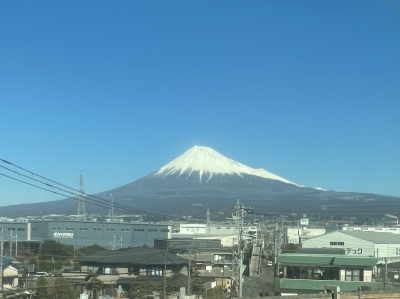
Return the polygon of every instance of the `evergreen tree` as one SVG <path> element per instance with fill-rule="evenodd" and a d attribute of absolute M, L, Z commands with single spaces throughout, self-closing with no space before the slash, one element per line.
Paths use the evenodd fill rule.
<path fill-rule="evenodd" d="M 171 295 L 175 293 L 175 286 L 174 288 L 172 277 L 167 277 L 166 280 L 166 292 L 167 296 Z M 162 282 L 163 283 L 154 285 L 154 290 L 158 293 L 160 298 L 164 298 L 164 283 Z"/>
<path fill-rule="evenodd" d="M 206 293 L 206 290 L 204 286 L 204 281 L 200 278 L 199 273 L 200 272 L 196 271 L 192 274 L 191 279 L 190 290 L 190 294 L 194 294 L 198 298 L 201 296 L 205 297 Z"/>
<path fill-rule="evenodd" d="M 36 292 L 38 299 L 50 299 L 50 294 L 49 294 L 47 285 L 46 281 L 44 277 L 40 277 L 38 281 Z"/>
<path fill-rule="evenodd" d="M 84 256 L 89 255 L 96 252 L 103 250 L 105 250 L 106 249 L 97 244 L 96 244 L 88 246 L 84 247 L 83 247 L 77 250 L 76 253 L 77 256 Z"/>
<path fill-rule="evenodd" d="M 74 247 L 70 245 L 65 245 L 60 243 L 53 240 L 45 240 L 41 246 L 39 254 L 39 258 L 48 260 L 52 259 L 57 260 L 65 260 L 69 257 L 72 257 L 74 254 Z"/>
<path fill-rule="evenodd" d="M 147 298 L 152 295 L 152 291 L 156 288 L 149 282 L 147 277 L 143 275 L 141 275 L 133 279 L 133 282 L 130 290 L 129 291 L 129 298 L 134 299 L 140 299 Z"/>
<path fill-rule="evenodd" d="M 54 299 L 73 299 L 78 297 L 77 293 L 73 290 L 65 279 L 61 277 L 57 277 L 54 281 L 54 286 L 53 291 Z"/>
<path fill-rule="evenodd" d="M 91 298 L 97 299 L 100 292 L 103 288 L 103 281 L 96 277 L 91 277 L 85 284 L 86 288 L 91 294 Z"/>

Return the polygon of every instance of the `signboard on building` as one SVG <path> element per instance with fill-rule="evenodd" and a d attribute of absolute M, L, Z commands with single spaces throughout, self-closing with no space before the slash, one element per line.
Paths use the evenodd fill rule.
<path fill-rule="evenodd" d="M 72 238 L 74 237 L 74 233 L 63 233 L 55 232 L 53 235 L 54 238 Z"/>
<path fill-rule="evenodd" d="M 300 219 L 300 225 L 309 225 L 309 219 L 307 218 L 304 218 Z"/>

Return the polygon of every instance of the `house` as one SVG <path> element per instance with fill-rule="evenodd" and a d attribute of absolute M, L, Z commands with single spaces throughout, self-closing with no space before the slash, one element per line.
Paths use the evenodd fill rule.
<path fill-rule="evenodd" d="M 2 277 L 3 289 L 8 289 L 15 288 L 18 286 L 19 282 L 19 277 L 22 272 L 19 265 L 21 263 L 11 258 L 2 256 L 2 262 L 1 260 L 2 266 L 2 271 L 3 269 Z"/>
<path fill-rule="evenodd" d="M 346 292 L 357 291 L 359 287 L 367 287 L 372 290 L 377 289 L 382 287 L 381 283 L 374 282 L 373 269 L 376 265 L 379 259 L 373 257 L 350 255 L 309 254 L 284 254 L 278 257 L 278 267 L 279 275 L 274 282 L 274 291 L 278 293 L 301 294 L 324 292 L 326 285 L 333 285 L 340 286 L 341 290 Z"/>
<path fill-rule="evenodd" d="M 302 248 L 335 248 L 344 249 L 346 255 L 359 256 L 370 256 L 378 258 L 378 263 L 390 263 L 400 261 L 400 236 L 392 233 L 382 232 L 358 231 L 344 231 L 341 230 L 332 232 L 306 240 L 302 244 Z"/>
<path fill-rule="evenodd" d="M 166 250 L 144 247 L 137 247 L 129 249 L 122 249 L 113 251 L 107 250 L 101 251 L 88 255 L 77 260 L 81 265 L 81 272 L 88 273 L 92 273 L 97 275 L 99 279 L 103 281 L 105 285 L 109 285 L 111 289 L 118 283 L 128 284 L 129 281 L 133 281 L 133 278 L 142 275 L 148 276 L 150 281 L 158 281 L 161 283 L 165 273 L 166 277 L 172 277 L 179 273 L 180 281 L 182 278 L 181 273 L 186 266 L 186 270 L 189 265 L 189 261 Z M 177 286 L 182 283 L 176 282 Z M 125 286 L 129 289 L 128 285 Z"/>
<path fill-rule="evenodd" d="M 95 253 L 81 258 L 77 260 L 81 265 L 81 272 L 93 273 L 99 275 L 115 274 L 124 275 L 130 275 L 163 276 L 165 269 L 168 278 L 173 273 L 179 273 L 183 267 L 188 267 L 188 260 L 178 256 L 165 250 L 161 250 L 153 248 L 143 247 L 135 247 L 135 248 L 111 251 L 107 250 L 101 251 Z"/>
<path fill-rule="evenodd" d="M 231 277 L 235 276 L 233 270 L 233 263 L 232 252 L 226 252 L 222 251 L 214 252 L 203 252 L 193 251 L 190 253 L 178 253 L 178 256 L 182 257 L 191 261 L 191 265 L 192 273 L 196 272 L 199 277 L 206 283 L 207 288 L 212 288 L 216 286 L 221 286 L 225 289 L 229 289 L 231 287 L 232 283 Z"/>

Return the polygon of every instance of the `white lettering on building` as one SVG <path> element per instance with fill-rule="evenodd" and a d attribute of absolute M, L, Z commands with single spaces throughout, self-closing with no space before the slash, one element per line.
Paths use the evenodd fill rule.
<path fill-rule="evenodd" d="M 54 238 L 73 238 L 73 233 L 63 233 L 55 232 L 53 235 Z"/>

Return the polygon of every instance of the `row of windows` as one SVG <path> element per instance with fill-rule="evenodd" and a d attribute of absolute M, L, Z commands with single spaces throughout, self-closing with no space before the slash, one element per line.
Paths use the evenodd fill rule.
<path fill-rule="evenodd" d="M 330 242 L 330 245 L 337 245 L 344 246 L 344 242 Z"/>
<path fill-rule="evenodd" d="M 124 232 L 129 232 L 132 230 L 129 228 L 122 228 L 121 231 Z M 159 230 L 155 229 L 148 229 L 147 231 L 150 232 L 156 232 Z M 103 229 L 101 228 L 94 228 L 91 230 L 96 231 L 100 231 Z M 88 231 L 88 228 L 79 228 L 80 231 Z M 107 231 L 115 231 L 115 228 L 106 228 Z M 135 229 L 135 231 L 142 232 L 143 232 L 146 230 L 144 229 Z M 169 230 L 167 229 L 162 229 L 159 231 L 164 232 L 169 232 Z M 73 230 L 75 229 L 70 229 Z M 66 230 L 68 230 L 67 228 Z M 54 228 L 53 229 L 54 231 Z"/>
<path fill-rule="evenodd" d="M 396 248 L 396 255 L 400 255 L 400 248 Z"/>
<path fill-rule="evenodd" d="M 44 228 L 32 228 L 32 231 L 46 231 L 46 229 Z M 125 232 L 129 232 L 132 230 L 129 228 L 122 228 L 121 231 Z M 63 229 L 59 227 L 53 227 L 52 230 L 55 231 L 60 231 Z M 66 231 L 73 231 L 76 229 L 72 227 L 69 228 L 65 228 Z M 155 229 L 149 229 L 146 231 L 151 232 L 156 232 L 159 230 Z M 114 231 L 117 229 L 113 228 L 106 228 L 106 231 Z M 139 228 L 133 230 L 143 232 L 146 230 L 144 229 Z M 101 228 L 93 228 L 93 231 L 100 231 L 103 229 Z M 88 228 L 79 228 L 80 231 L 88 231 Z M 17 228 L 17 230 L 18 231 L 25 231 L 25 228 Z M 167 229 L 162 229 L 159 231 L 164 232 L 169 232 L 169 230 Z M 16 228 L 8 228 L 9 231 L 15 231 L 16 229 Z"/>

